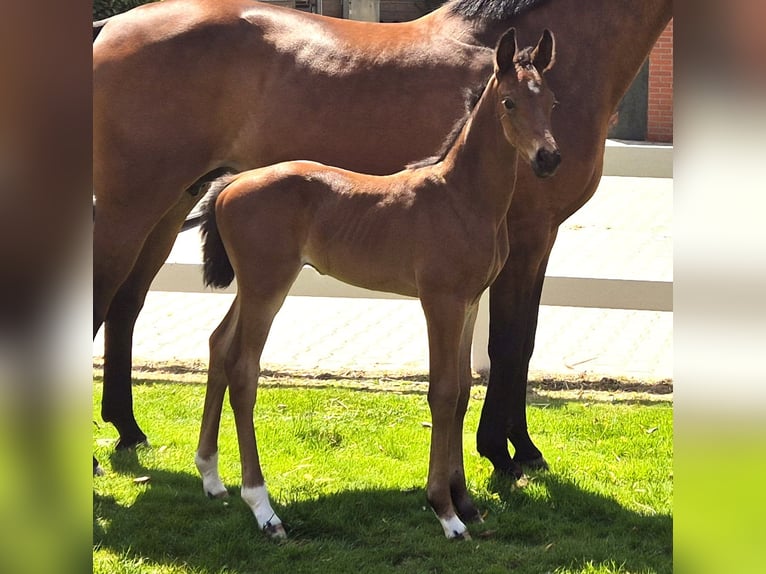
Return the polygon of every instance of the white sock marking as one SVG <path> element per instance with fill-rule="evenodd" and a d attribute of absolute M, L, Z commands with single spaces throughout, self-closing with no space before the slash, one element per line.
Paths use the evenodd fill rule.
<path fill-rule="evenodd" d="M 227 493 L 227 491 L 220 478 L 218 471 L 218 453 L 216 452 L 207 459 L 202 458 L 198 453 L 195 453 L 195 463 L 203 481 L 203 488 L 206 494 L 210 496 L 217 497 Z"/>
<path fill-rule="evenodd" d="M 261 530 L 271 529 L 282 524 L 281 519 L 277 516 L 270 503 L 268 492 L 265 485 L 254 487 L 241 487 L 241 497 L 251 509 Z"/>
<path fill-rule="evenodd" d="M 466 533 L 467 529 L 465 525 L 456 515 L 452 515 L 451 517 L 445 518 L 438 517 L 439 520 L 442 526 L 446 537 L 450 539 L 460 537 Z"/>

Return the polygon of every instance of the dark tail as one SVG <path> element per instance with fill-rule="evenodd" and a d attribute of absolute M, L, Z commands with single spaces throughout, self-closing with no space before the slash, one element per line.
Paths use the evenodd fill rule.
<path fill-rule="evenodd" d="M 210 184 L 202 217 L 201 232 L 203 240 L 203 277 L 205 285 L 215 288 L 225 288 L 231 284 L 234 278 L 234 271 L 220 235 L 215 215 L 215 207 L 218 196 L 236 177 L 236 175 L 228 175 L 217 179 Z"/>

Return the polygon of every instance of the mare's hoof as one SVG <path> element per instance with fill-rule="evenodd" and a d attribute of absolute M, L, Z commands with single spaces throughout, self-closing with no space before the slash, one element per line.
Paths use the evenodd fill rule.
<path fill-rule="evenodd" d="M 267 522 L 262 529 L 265 534 L 270 538 L 276 540 L 282 540 L 287 538 L 286 531 L 281 523 L 277 524 L 272 524 L 269 522 Z"/>
<path fill-rule="evenodd" d="M 542 456 L 533 459 L 525 460 L 514 459 L 523 469 L 528 470 L 545 471 L 549 470 L 549 465 Z"/>
<path fill-rule="evenodd" d="M 141 447 L 149 447 L 150 445 L 146 436 L 135 438 L 128 438 L 126 439 L 120 438 L 116 444 L 115 449 L 118 451 L 134 449 Z"/>
<path fill-rule="evenodd" d="M 522 475 L 522 476 L 516 479 L 513 485 L 517 488 L 524 488 L 529 485 L 529 480 L 527 476 L 526 475 Z"/>
<path fill-rule="evenodd" d="M 523 488 L 527 486 L 529 482 L 529 478 L 523 472 L 519 477 L 514 473 L 505 473 L 496 469 L 493 476 L 493 479 L 497 485 L 509 484 L 510 482 L 511 489 Z"/>
<path fill-rule="evenodd" d="M 516 460 L 511 458 L 507 455 L 503 457 L 493 458 L 489 459 L 492 463 L 495 475 L 516 480 L 524 476 L 524 472 L 520 463 Z"/>

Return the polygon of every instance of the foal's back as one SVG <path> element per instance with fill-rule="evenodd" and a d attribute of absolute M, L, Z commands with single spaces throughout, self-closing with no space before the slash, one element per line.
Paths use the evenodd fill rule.
<path fill-rule="evenodd" d="M 454 227 L 454 211 L 435 168 L 407 170 L 388 176 L 372 176 L 305 161 L 283 163 L 252 171 L 238 178 L 226 188 L 217 202 L 216 219 L 240 283 L 246 282 L 240 275 L 261 268 L 254 260 L 267 261 L 270 267 L 278 266 L 287 270 L 307 264 L 344 282 L 366 288 L 416 297 L 418 293 L 418 268 L 444 250 L 438 231 Z M 246 254 L 247 261 L 237 266 L 236 253 Z"/>

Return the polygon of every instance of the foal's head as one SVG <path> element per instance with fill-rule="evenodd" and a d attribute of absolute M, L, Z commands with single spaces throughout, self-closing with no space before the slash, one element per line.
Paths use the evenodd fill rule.
<path fill-rule="evenodd" d="M 536 47 L 518 50 L 515 31 L 512 27 L 501 37 L 495 52 L 495 76 L 497 83 L 497 110 L 506 138 L 530 164 L 538 177 L 547 177 L 554 174 L 561 160 L 559 149 L 551 133 L 550 116 L 556 102 L 553 94 L 546 84 L 543 75 L 554 66 L 555 58 L 555 44 L 553 34 L 548 30 L 544 31 Z"/>

